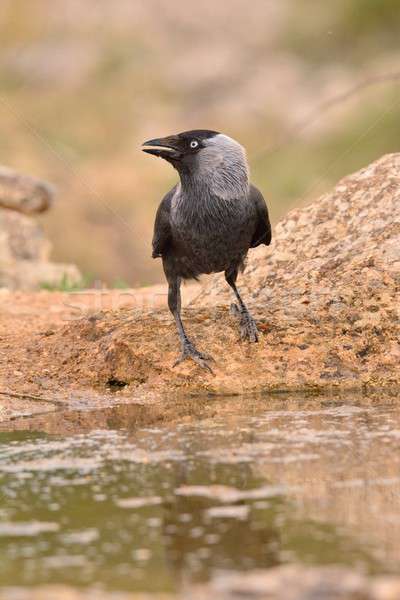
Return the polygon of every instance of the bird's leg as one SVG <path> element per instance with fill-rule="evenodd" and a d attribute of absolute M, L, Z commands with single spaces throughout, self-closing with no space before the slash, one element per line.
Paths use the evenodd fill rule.
<path fill-rule="evenodd" d="M 187 335 L 184 328 L 181 317 L 181 299 L 180 286 L 181 282 L 180 278 L 177 278 L 172 281 L 169 281 L 168 300 L 169 308 L 174 317 L 176 323 L 177 329 L 181 344 L 182 350 L 181 356 L 176 361 L 173 366 L 175 366 L 189 357 L 201 367 L 213 373 L 207 361 L 213 360 L 213 358 L 198 351 Z"/>
<path fill-rule="evenodd" d="M 258 342 L 258 330 L 255 322 L 242 299 L 236 286 L 237 270 L 230 272 L 225 272 L 225 277 L 227 282 L 232 289 L 237 299 L 237 304 L 232 304 L 231 309 L 240 317 L 240 328 L 241 338 L 250 342 Z"/>

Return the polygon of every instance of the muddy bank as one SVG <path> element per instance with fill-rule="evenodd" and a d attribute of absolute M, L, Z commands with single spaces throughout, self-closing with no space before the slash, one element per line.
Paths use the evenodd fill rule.
<path fill-rule="evenodd" d="M 73 408 L 111 406 L 118 402 L 118 386 L 111 386 L 99 379 L 97 385 L 89 390 L 90 383 L 77 376 L 60 358 L 59 351 L 67 351 L 63 339 L 64 331 L 78 323 L 92 322 L 92 316 L 107 311 L 117 315 L 120 310 L 131 311 L 151 311 L 165 304 L 166 288 L 161 285 L 148 288 L 115 290 L 86 290 L 68 293 L 40 291 L 36 293 L 14 292 L 4 289 L 0 291 L 0 422 L 19 415 L 48 412 L 66 405 Z M 158 397 L 156 392 L 141 390 L 139 395 L 132 389 L 128 399 L 148 403 Z M 190 301 L 198 292 L 198 286 L 186 286 L 183 292 L 184 303 Z M 47 343 L 55 335 L 55 344 L 60 347 L 54 351 Z M 73 343 L 68 349 L 78 358 Z"/>
<path fill-rule="evenodd" d="M 212 366 L 214 374 L 206 372 L 190 361 L 173 368 L 179 349 L 175 326 L 165 308 L 149 311 L 124 308 L 116 312 L 104 311 L 52 330 L 30 343 L 26 349 L 24 380 L 28 388 L 44 388 L 55 380 L 65 387 L 89 387 L 99 390 L 113 389 L 138 396 L 149 392 L 162 394 L 179 391 L 192 394 L 236 394 L 265 391 L 295 391 L 300 389 L 314 391 L 336 388 L 353 389 L 400 385 L 397 350 L 399 346 L 390 316 L 387 329 L 374 332 L 368 326 L 362 327 L 349 322 L 345 333 L 338 333 L 338 323 L 329 315 L 312 324 L 306 319 L 288 322 L 281 317 L 259 309 L 254 311 L 262 335 L 259 344 L 249 345 L 240 341 L 237 320 L 223 305 L 210 308 L 187 308 L 182 312 L 198 347 L 211 354 L 216 359 Z"/>

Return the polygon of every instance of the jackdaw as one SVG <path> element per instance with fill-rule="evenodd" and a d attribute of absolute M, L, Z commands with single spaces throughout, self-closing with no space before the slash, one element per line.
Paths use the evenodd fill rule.
<path fill-rule="evenodd" d="M 251 342 L 258 342 L 258 333 L 256 325 L 240 295 L 236 285 L 237 273 L 244 268 L 244 263 L 248 250 L 262 244 L 269 245 L 271 241 L 271 228 L 267 206 L 261 193 L 249 180 L 249 169 L 244 148 L 237 142 L 226 135 L 210 130 L 192 130 L 175 135 L 149 140 L 143 144 L 143 151 L 166 160 L 178 171 L 180 182 L 171 189 L 162 200 L 156 215 L 153 240 L 153 258 L 161 257 L 165 274 L 169 285 L 168 298 L 169 309 L 174 316 L 183 352 L 173 366 L 190 357 L 200 366 L 211 371 L 208 362 L 213 358 L 197 350 L 186 334 L 181 318 L 181 302 L 180 287 L 182 279 L 196 279 L 199 275 L 224 271 L 226 280 L 236 296 L 237 303 L 234 307 L 240 319 L 241 337 Z"/>

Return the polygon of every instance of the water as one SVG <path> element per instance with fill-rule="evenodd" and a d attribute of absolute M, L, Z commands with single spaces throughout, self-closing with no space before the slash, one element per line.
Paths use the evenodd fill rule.
<path fill-rule="evenodd" d="M 129 405 L 91 412 L 61 413 L 16 421 L 11 432 L 4 423 L 0 435 L 0 556 L 0 587 L 26 587 L 57 583 L 78 587 L 98 586 L 106 590 L 161 592 L 176 592 L 181 586 L 210 580 L 223 571 L 245 571 L 287 563 L 342 564 L 369 573 L 400 572 L 400 406 L 392 399 L 325 400 L 261 399 L 253 402 L 248 412 L 246 402 L 209 400 L 214 416 L 181 424 L 136 428 L 136 408 Z"/>

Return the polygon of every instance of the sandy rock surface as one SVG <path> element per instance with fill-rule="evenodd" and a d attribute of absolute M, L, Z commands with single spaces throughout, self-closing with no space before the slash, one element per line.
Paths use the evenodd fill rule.
<path fill-rule="evenodd" d="M 272 247 L 255 252 L 241 282 L 241 289 L 255 313 L 266 320 L 268 333 L 264 340 L 265 354 L 284 376 L 280 382 L 289 386 L 309 384 L 319 386 L 399 383 L 400 331 L 400 154 L 386 156 L 358 172 L 340 181 L 334 190 L 307 207 L 292 211 L 276 228 Z M 222 277 L 217 275 L 195 302 L 196 307 L 229 301 L 230 296 Z M 279 378 L 267 378 L 267 386 L 279 383 Z"/>
<path fill-rule="evenodd" d="M 103 290 L 85 290 L 67 293 L 42 291 L 34 293 L 24 292 L 12 292 L 6 289 L 0 290 L 0 422 L 23 415 L 48 413 L 66 405 L 71 408 L 94 407 L 108 407 L 120 401 L 119 385 L 109 387 L 107 383 L 108 372 L 96 370 L 90 371 L 89 363 L 99 355 L 92 345 L 90 330 L 101 319 L 110 322 L 110 332 L 126 319 L 128 326 L 134 315 L 153 314 L 166 304 L 167 289 L 164 284 L 139 289 Z M 130 386 L 124 395 L 127 401 L 135 400 L 147 404 L 154 398 L 160 399 L 159 394 L 149 386 L 146 390 L 141 386 Z M 183 290 L 183 305 L 187 304 L 199 291 L 199 285 L 187 285 Z M 76 332 L 82 327 L 82 332 L 89 331 L 89 344 L 80 356 L 80 352 L 85 346 L 85 336 Z M 156 337 L 157 331 L 153 326 L 152 335 Z"/>
<path fill-rule="evenodd" d="M 101 293 L 81 292 L 75 295 L 45 294 L 18 296 L 5 294 L 1 301 L 0 329 L 3 333 L 0 349 L 2 389 L 47 396 L 90 388 L 101 394 L 111 390 L 123 396 L 140 398 L 149 393 L 165 394 L 171 392 L 227 394 L 269 390 L 282 391 L 361 388 L 400 385 L 400 333 L 400 158 L 400 154 L 386 156 L 359 172 L 342 180 L 332 192 L 307 207 L 293 211 L 277 226 L 272 247 L 251 252 L 247 270 L 240 282 L 244 297 L 251 307 L 261 333 L 260 343 L 251 345 L 240 341 L 237 318 L 228 311 L 232 296 L 219 275 L 199 295 L 196 287 L 186 287 L 186 305 L 183 316 L 189 334 L 200 349 L 214 355 L 213 376 L 189 361 L 172 368 L 180 349 L 175 326 L 166 306 L 166 287 L 158 286 L 146 290 L 105 293 L 102 301 Z"/>

